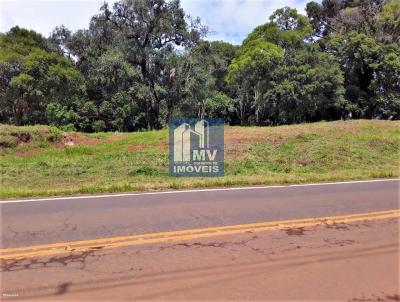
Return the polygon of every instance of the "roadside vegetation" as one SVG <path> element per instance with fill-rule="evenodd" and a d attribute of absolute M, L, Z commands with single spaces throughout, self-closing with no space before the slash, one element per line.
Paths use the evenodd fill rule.
<path fill-rule="evenodd" d="M 253 29 L 240 46 L 221 41 L 207 41 L 207 28 L 197 19 L 193 19 L 185 13 L 178 0 L 120 0 L 111 5 L 105 3 L 91 19 L 88 28 L 73 31 L 60 24 L 47 38 L 32 30 L 15 27 L 0 35 L 0 123 L 19 125 L 54 125 L 67 131 L 94 132 L 118 131 L 123 132 L 163 129 L 171 117 L 222 117 L 228 125 L 253 125 L 264 126 L 347 119 L 400 119 L 400 0 L 335 0 L 310 2 L 305 6 L 306 16 L 289 7 L 280 8 L 261 24 Z"/>
<path fill-rule="evenodd" d="M 226 126 L 225 131 L 225 176 L 214 178 L 174 178 L 168 176 L 168 130 L 127 133 L 99 133 L 87 134 L 75 132 L 64 132 L 55 127 L 41 126 L 18 126 L 0 125 L 1 184 L 0 195 L 2 199 L 22 197 L 133 191 L 247 185 L 281 184 L 391 177 L 399 177 L 400 143 L 400 121 L 376 121 L 359 120 L 350 121 L 322 122 L 287 126 L 269 127 L 236 127 Z"/>

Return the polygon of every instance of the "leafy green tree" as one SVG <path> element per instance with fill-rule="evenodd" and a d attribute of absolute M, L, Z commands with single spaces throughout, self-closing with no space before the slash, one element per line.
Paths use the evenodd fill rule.
<path fill-rule="evenodd" d="M 338 31 L 333 27 L 333 21 L 340 13 L 346 6 L 346 1 L 340 0 L 323 0 L 319 3 L 314 1 L 307 3 L 306 8 L 307 15 L 312 26 L 313 30 L 313 36 L 317 38 L 323 38 L 328 37 L 330 33 Z"/>
<path fill-rule="evenodd" d="M 400 46 L 393 44 L 382 46 L 383 50 L 376 66 L 375 77 L 372 85 L 376 96 L 376 108 L 373 116 L 386 119 L 400 119 Z"/>
<path fill-rule="evenodd" d="M 306 39 L 310 38 L 312 31 L 312 27 L 306 16 L 299 14 L 296 9 L 293 9 L 288 7 L 284 7 L 275 11 L 273 15 L 270 18 L 270 22 L 266 23 L 255 28 L 252 33 L 250 33 L 243 43 L 244 44 L 252 40 L 261 39 L 279 46 L 285 49 L 294 48 L 303 46 Z"/>
<path fill-rule="evenodd" d="M 0 34 L 0 122 L 19 124 L 49 123 L 63 128 L 84 131 L 130 131 L 162 128 L 172 116 L 222 117 L 231 124 L 277 124 L 345 118 L 350 115 L 356 118 L 379 118 L 400 119 L 400 57 L 399 36 L 400 0 L 325 0 L 308 3 L 306 8 L 308 19 L 289 6 L 276 10 L 265 24 L 256 27 L 239 47 L 220 41 L 211 42 L 202 40 L 207 31 L 197 19 L 192 19 L 184 13 L 178 0 L 119 0 L 111 6 L 104 4 L 90 22 L 89 28 L 73 32 L 63 26 L 57 27 L 49 39 L 31 31 L 15 27 L 5 34 Z"/>
<path fill-rule="evenodd" d="M 374 95 L 374 91 L 372 87 L 377 60 L 379 59 L 381 51 L 381 47 L 373 38 L 366 35 L 354 33 L 343 36 L 339 35 L 332 39 L 330 43 L 330 48 L 339 59 L 342 67 L 345 73 L 346 81 L 345 85 L 346 89 L 346 98 L 352 103 L 356 105 L 356 110 L 353 117 L 371 117 L 375 106 L 372 104 Z"/>
<path fill-rule="evenodd" d="M 215 81 L 215 90 L 220 91 L 230 96 L 232 92 L 226 84 L 226 78 L 229 66 L 233 60 L 237 51 L 239 47 L 226 42 L 220 41 L 214 41 L 210 42 L 206 41 L 202 41 L 199 45 L 200 48 L 204 46 L 205 50 L 202 54 L 202 58 L 203 62 L 207 61 L 207 65 L 211 65 L 211 74 Z"/>
<path fill-rule="evenodd" d="M 343 35 L 355 32 L 372 37 L 377 41 L 387 43 L 399 43 L 400 29 L 399 25 L 400 21 L 400 0 L 394 0 L 324 0 L 320 3 L 314 2 L 309 2 L 306 7 L 307 14 L 313 27 L 313 35 L 317 38 L 324 38 L 318 42 L 324 46 L 330 34 Z"/>
<path fill-rule="evenodd" d="M 236 47 L 226 42 L 214 41 L 215 42 L 202 41 L 197 46 L 193 47 L 184 55 L 180 58 L 182 66 L 178 71 L 178 77 L 183 78 L 181 82 L 181 94 L 180 113 L 185 115 L 203 117 L 208 116 L 208 111 L 206 107 L 206 100 L 210 101 L 219 92 L 225 92 L 222 94 L 229 94 L 230 92 L 225 82 L 225 78 L 228 67 L 232 60 L 236 51 Z"/>
<path fill-rule="evenodd" d="M 276 10 L 270 18 L 270 22 L 256 28 L 245 40 L 237 52 L 235 58 L 229 68 L 227 79 L 230 84 L 236 87 L 237 114 L 241 124 L 254 123 L 258 124 L 263 123 L 264 94 L 269 90 L 273 72 L 278 66 L 285 54 L 294 49 L 301 49 L 305 44 L 305 40 L 310 37 L 312 29 L 307 17 L 297 13 L 295 9 L 286 7 L 281 9 Z"/>
<path fill-rule="evenodd" d="M 84 92 L 83 80 L 80 74 L 75 68 L 73 62 L 54 52 L 46 51 L 46 40 L 32 31 L 17 28 L 13 28 L 7 34 L 0 36 L 0 75 L 2 79 L 0 88 L 1 100 L 1 110 L 0 114 L 1 118 L 4 122 L 14 123 L 18 125 L 26 124 L 47 123 L 46 110 L 47 106 L 51 103 L 61 104 L 67 106 L 75 98 L 79 98 Z"/>
<path fill-rule="evenodd" d="M 184 79 L 179 111 L 180 115 L 189 116 L 195 116 L 201 118 L 205 118 L 205 101 L 211 94 L 215 86 L 215 80 L 212 76 L 213 68 L 209 63 L 203 53 L 204 49 L 200 47 L 194 49 L 183 58 L 183 73 Z"/>
<path fill-rule="evenodd" d="M 343 76 L 338 63 L 335 58 L 321 51 L 316 46 L 310 46 L 300 50 L 286 52 L 284 57 L 271 76 L 273 79 L 267 92 L 265 93 L 262 111 L 264 120 L 269 124 L 286 124 L 316 121 L 323 119 L 328 120 L 344 117 L 350 108 L 343 96 L 344 92 L 343 85 Z"/>
<path fill-rule="evenodd" d="M 377 25 L 378 29 L 377 31 L 380 39 L 379 40 L 385 43 L 391 44 L 400 43 L 400 0 L 390 0 L 384 5 L 377 19 Z"/>
<path fill-rule="evenodd" d="M 223 92 L 216 92 L 216 93 L 207 98 L 204 103 L 205 110 L 205 114 L 207 117 L 218 118 L 223 118 L 226 123 L 232 122 L 233 116 L 235 112 L 235 107 L 234 100 Z"/>
<path fill-rule="evenodd" d="M 259 114 L 261 109 L 262 97 L 263 92 L 266 90 L 271 79 L 270 75 L 279 58 L 283 57 L 284 52 L 283 48 L 259 38 L 254 40 L 247 40 L 237 52 L 237 56 L 233 60 L 229 68 L 227 80 L 231 85 L 235 85 L 237 89 L 237 112 L 241 124 L 252 123 L 251 117 L 255 116 L 255 122 L 259 124 Z"/>
<path fill-rule="evenodd" d="M 107 130 L 129 131 L 142 128 L 135 121 L 135 116 L 138 112 L 140 105 L 144 108 L 145 104 L 139 104 L 136 101 L 138 95 L 136 87 L 141 79 L 140 73 L 138 69 L 133 67 L 125 60 L 123 54 L 117 49 L 110 49 L 102 54 L 99 58 L 91 60 L 88 64 L 89 67 L 87 77 L 87 82 L 88 92 L 97 107 L 98 118 L 104 121 Z"/>
<path fill-rule="evenodd" d="M 79 117 L 78 115 L 72 106 L 64 106 L 59 103 L 52 102 L 47 105 L 46 110 L 46 115 L 48 123 L 53 124 L 51 125 L 56 125 L 60 128 L 70 131 L 77 130 L 77 125 L 78 127 L 77 121 Z"/>
<path fill-rule="evenodd" d="M 102 120 L 98 120 L 93 123 L 93 128 L 95 132 L 101 132 L 106 130 L 106 125 L 104 121 Z"/>
<path fill-rule="evenodd" d="M 146 128 L 151 129 L 160 128 L 161 123 L 160 112 L 160 107 L 165 100 L 167 87 L 163 84 L 168 83 L 169 74 L 166 69 L 170 55 L 175 51 L 176 47 L 190 47 L 198 42 L 203 32 L 198 20 L 188 20 L 178 0 L 169 1 L 161 0 L 122 0 L 115 3 L 111 9 L 107 4 L 103 5 L 99 14 L 92 19 L 89 30 L 81 31 L 71 35 L 68 31 L 62 28 L 57 29 L 53 36 L 54 40 L 59 42 L 72 55 L 78 57 L 78 65 L 85 76 L 91 72 L 91 62 L 95 62 L 111 48 L 122 54 L 123 60 L 139 73 L 140 77 L 135 77 L 135 84 L 137 91 L 135 98 L 140 107 L 146 112 Z M 97 98 L 96 94 L 92 95 L 92 91 L 88 90 L 90 98 Z"/>
<path fill-rule="evenodd" d="M 306 9 L 314 30 L 314 36 L 324 38 L 316 41 L 326 50 L 337 57 L 345 76 L 346 99 L 351 105 L 351 115 L 356 118 L 371 118 L 375 117 L 388 118 L 397 118 L 399 98 L 397 93 L 399 86 L 397 65 L 398 53 L 400 10 L 400 0 L 394 0 L 360 0 L 348 0 L 344 1 L 336 0 L 324 0 L 321 4 L 314 2 L 308 3 Z"/>

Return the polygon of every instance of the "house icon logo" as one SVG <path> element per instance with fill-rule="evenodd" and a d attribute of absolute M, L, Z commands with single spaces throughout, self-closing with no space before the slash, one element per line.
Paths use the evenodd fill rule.
<path fill-rule="evenodd" d="M 200 120 L 194 125 L 194 129 L 191 129 L 191 125 L 187 123 L 183 123 L 174 130 L 174 162 L 191 161 L 191 142 L 195 140 L 192 139 L 193 135 L 198 141 L 198 147 L 204 149 L 209 147 L 209 125 L 208 121 L 204 120 Z"/>
<path fill-rule="evenodd" d="M 169 122 L 170 137 L 169 162 L 169 175 L 174 176 L 222 176 L 224 171 L 224 165 L 223 161 L 224 155 L 224 142 L 223 119 L 193 119 L 174 119 Z"/>

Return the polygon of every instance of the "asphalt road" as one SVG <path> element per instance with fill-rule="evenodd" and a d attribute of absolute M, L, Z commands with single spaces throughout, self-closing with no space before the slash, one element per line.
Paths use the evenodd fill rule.
<path fill-rule="evenodd" d="M 226 190 L 212 190 L 162 193 L 52 199 L 29 201 L 6 201 L 1 204 L 1 248 L 5 249 L 40 245 L 48 250 L 55 250 L 48 244 L 67 243 L 64 253 L 6 260 L 2 261 L 2 299 L 54 300 L 61 299 L 73 301 L 104 300 L 329 300 L 353 301 L 399 300 L 399 222 L 397 216 L 373 220 L 363 219 L 333 222 L 303 223 L 305 218 L 333 216 L 399 210 L 399 180 L 380 181 L 300 186 L 272 187 Z M 92 247 L 85 250 L 75 250 L 73 242 L 106 238 L 166 232 L 183 236 L 180 231 L 238 225 L 255 224 L 245 232 L 224 232 L 196 238 L 191 235 L 172 242 L 146 242 L 114 248 Z M 256 230 L 257 223 L 278 222 L 276 228 Z M 292 227 L 283 227 L 278 223 L 296 219 Z"/>

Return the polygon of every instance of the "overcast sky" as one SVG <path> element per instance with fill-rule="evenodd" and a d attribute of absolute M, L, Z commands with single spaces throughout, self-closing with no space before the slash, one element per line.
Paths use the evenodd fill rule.
<path fill-rule="evenodd" d="M 258 25 L 266 22 L 268 18 L 275 9 L 285 6 L 295 7 L 300 12 L 304 14 L 304 10 L 306 3 L 311 0 L 190 0 L 181 0 L 181 5 L 188 14 L 194 17 L 200 17 L 203 24 L 207 25 L 211 31 L 208 37 L 211 40 L 222 40 L 230 42 L 234 44 L 240 44 L 250 31 Z M 15 25 L 35 30 L 46 36 L 57 26 L 63 24 L 68 28 L 74 30 L 87 28 L 91 17 L 98 12 L 99 8 L 105 0 L 0 0 L 0 31 L 5 32 Z M 110 0 L 106 2 L 113 3 L 113 0 Z"/>

